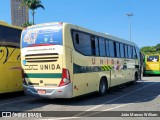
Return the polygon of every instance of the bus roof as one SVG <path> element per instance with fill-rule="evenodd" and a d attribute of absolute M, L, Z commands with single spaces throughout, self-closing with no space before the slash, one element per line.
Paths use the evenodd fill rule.
<path fill-rule="evenodd" d="M 61 24 L 62 26 L 62 24 L 66 26 L 71 26 L 75 28 L 76 26 L 77 30 L 79 30 L 92 34 L 106 38 L 110 39 L 123 43 L 129 44 L 135 46 L 139 47 L 134 43 L 135 42 L 130 41 L 117 37 L 114 36 L 109 34 L 98 32 L 97 32 L 93 30 L 87 29 L 87 28 L 72 24 L 64 22 L 52 22 L 48 23 L 44 23 L 35 25 L 33 25 L 26 28 L 32 28 L 40 26 L 38 27 L 42 26 L 49 25 L 56 25 Z"/>
<path fill-rule="evenodd" d="M 0 25 L 1 25 L 13 28 L 21 29 L 23 28 L 18 26 L 12 25 L 11 25 L 3 21 L 0 21 Z"/>

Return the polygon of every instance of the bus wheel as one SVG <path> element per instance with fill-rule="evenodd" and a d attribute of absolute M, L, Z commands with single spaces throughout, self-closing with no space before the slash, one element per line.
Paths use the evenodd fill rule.
<path fill-rule="evenodd" d="M 101 78 L 99 86 L 99 95 L 102 96 L 106 94 L 108 87 L 108 86 L 107 82 L 105 78 Z"/>
<path fill-rule="evenodd" d="M 134 86 L 136 84 L 138 80 L 138 75 L 136 71 L 134 78 L 134 82 L 133 80 L 132 82 Z"/>

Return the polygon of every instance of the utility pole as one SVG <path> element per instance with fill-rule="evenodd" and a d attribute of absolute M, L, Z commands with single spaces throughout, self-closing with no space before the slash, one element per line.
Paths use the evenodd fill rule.
<path fill-rule="evenodd" d="M 131 40 L 131 18 L 129 17 L 133 16 L 133 13 L 128 13 L 126 14 L 129 18 L 129 32 L 130 42 Z"/>

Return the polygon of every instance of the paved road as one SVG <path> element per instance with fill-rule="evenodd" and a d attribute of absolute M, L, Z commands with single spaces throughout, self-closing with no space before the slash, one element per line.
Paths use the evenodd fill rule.
<path fill-rule="evenodd" d="M 90 95 L 71 99 L 54 99 L 54 100 L 39 98 L 35 98 L 28 96 L 24 96 L 23 93 L 19 92 L 18 93 L 6 94 L 0 95 L 0 111 L 22 111 L 24 116 L 26 111 L 35 112 L 44 111 L 55 111 L 57 112 L 43 112 L 41 116 L 50 115 L 54 116 L 53 114 L 59 115 L 63 117 L 53 118 L 42 118 L 45 119 L 77 119 L 79 120 L 84 119 L 88 120 L 89 119 L 97 120 L 98 119 L 102 120 L 107 119 L 112 119 L 123 120 L 134 119 L 141 120 L 160 119 L 157 115 L 157 113 L 160 117 L 160 113 L 156 111 L 160 111 L 160 76 L 148 76 L 150 77 L 145 77 L 144 76 L 143 81 L 139 81 L 138 84 L 134 85 L 129 85 L 123 88 L 111 90 L 104 96 L 100 97 L 95 94 Z M 153 117 L 139 117 L 143 115 L 148 115 Z M 138 117 L 125 117 L 129 115 L 130 116 L 134 115 L 135 116 L 140 116 Z M 64 117 L 65 115 L 70 115 L 70 117 L 68 118 Z M 111 117 L 114 116 L 120 116 L 122 115 L 124 117 Z M 137 111 L 141 111 L 143 112 L 136 113 L 134 112 Z M 11 118 L 15 120 L 22 118 Z M 6 118 L 0 118 L 1 119 L 8 119 Z M 106 116 L 111 116 L 109 117 L 104 117 Z M 34 119 L 30 118 L 30 120 Z M 76 112 L 73 111 L 78 111 Z M 39 115 L 41 114 L 36 114 Z"/>

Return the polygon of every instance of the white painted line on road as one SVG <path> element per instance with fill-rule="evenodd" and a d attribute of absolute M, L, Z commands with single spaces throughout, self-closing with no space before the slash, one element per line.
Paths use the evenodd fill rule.
<path fill-rule="evenodd" d="M 106 109 L 101 111 L 95 112 L 93 110 L 94 113 L 88 115 L 82 116 L 85 117 L 89 117 L 90 116 L 91 117 L 93 115 L 101 113 L 101 112 L 113 110 L 119 108 L 127 106 L 132 104 L 141 102 L 147 100 L 157 97 L 157 95 L 156 96 L 148 97 L 150 98 L 145 98 L 145 99 L 134 102 L 126 104 L 121 105 L 114 107 Z M 160 95 L 158 95 L 159 98 L 160 96 Z"/>
<path fill-rule="evenodd" d="M 126 104 L 121 105 L 114 107 L 102 110 L 103 111 L 94 112 L 93 110 L 93 113 L 88 115 L 84 115 L 83 117 L 92 117 L 94 115 L 101 113 L 101 112 L 113 110 L 119 108 L 123 107 L 136 103 L 142 102 L 153 98 L 160 97 L 160 95 L 156 96 L 158 95 L 150 97 L 149 98 L 145 98 L 145 99 L 134 102 Z M 72 119 L 81 118 L 81 116 L 77 117 L 69 117 L 57 118 L 53 120 L 58 120 L 68 119 Z M 48 120 L 52 120 L 53 119 L 46 119 Z M 87 111 L 86 110 L 86 112 L 87 112 Z"/>
<path fill-rule="evenodd" d="M 104 105 L 112 102 L 127 96 L 141 90 L 152 85 L 156 84 L 157 83 L 152 83 L 136 90 L 123 95 L 117 98 L 113 99 L 109 101 L 107 101 L 101 104 L 86 110 L 86 111 L 80 113 L 72 117 L 68 117 L 56 118 L 54 120 L 69 119 L 82 118 L 80 116 L 89 111 L 91 111 Z M 109 110 L 107 111 L 111 110 L 121 107 L 123 107 L 130 104 L 134 104 L 132 103 L 128 103 L 128 104 L 117 106 L 113 108 L 106 109 L 106 111 Z M 50 120 L 52 119 L 47 119 Z M 149 99 L 148 97 L 147 99 Z M 102 112 L 101 110 L 100 112 Z"/>
<path fill-rule="evenodd" d="M 109 101 L 107 101 L 101 104 L 86 110 L 86 111 L 85 111 L 74 116 L 74 117 L 78 117 L 78 116 L 83 114 L 87 112 L 88 111 L 91 111 L 104 105 L 112 102 L 127 96 L 141 90 L 154 84 L 155 84 L 157 83 L 152 83 L 136 90 L 123 95 L 119 97 Z"/>
<path fill-rule="evenodd" d="M 11 104 L 24 101 L 34 99 L 36 98 L 27 98 L 29 99 L 25 99 L 14 101 L 6 103 L 0 104 L 0 106 Z"/>

